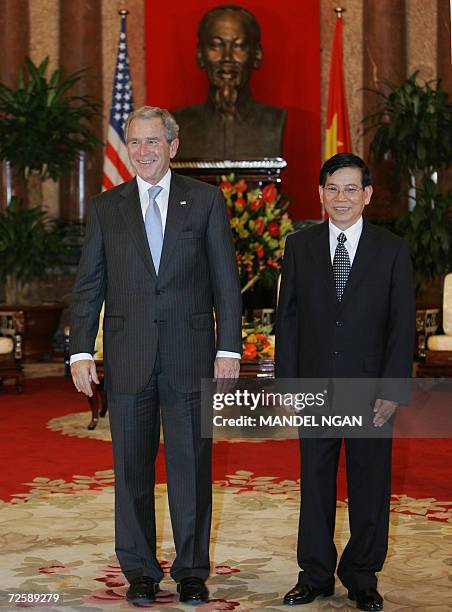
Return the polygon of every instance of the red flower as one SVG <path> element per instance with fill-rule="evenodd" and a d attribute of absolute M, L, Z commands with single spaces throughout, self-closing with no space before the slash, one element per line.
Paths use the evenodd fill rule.
<path fill-rule="evenodd" d="M 243 353 L 243 359 L 255 359 L 257 354 L 257 349 L 255 345 L 251 343 L 247 343 L 244 348 Z"/>
<path fill-rule="evenodd" d="M 244 208 L 246 203 L 244 199 L 241 196 L 237 198 L 235 202 L 235 207 L 237 211 L 238 212 L 242 212 Z"/>
<path fill-rule="evenodd" d="M 260 243 L 256 248 L 256 253 L 259 259 L 262 259 L 264 256 L 264 249 L 262 245 Z"/>
<path fill-rule="evenodd" d="M 270 258 L 267 261 L 267 263 L 270 267 L 271 266 L 276 269 L 278 269 L 280 268 L 279 263 Z"/>
<path fill-rule="evenodd" d="M 248 186 L 244 179 L 240 179 L 235 185 L 235 189 L 237 193 L 242 194 L 248 187 Z"/>
<path fill-rule="evenodd" d="M 233 189 L 232 185 L 230 181 L 222 181 L 219 186 L 221 190 L 225 191 L 229 191 Z"/>
<path fill-rule="evenodd" d="M 268 226 L 268 231 L 271 237 L 276 238 L 280 236 L 280 225 L 276 222 L 271 222 Z"/>
<path fill-rule="evenodd" d="M 262 207 L 263 203 L 262 199 L 258 198 L 251 201 L 249 206 L 250 210 L 254 212 L 258 210 Z"/>
<path fill-rule="evenodd" d="M 232 217 L 232 211 L 230 207 L 228 205 L 227 208 L 227 213 L 230 220 Z"/>
<path fill-rule="evenodd" d="M 278 193 L 276 188 L 274 184 L 270 183 L 264 187 L 262 194 L 262 198 L 265 203 L 270 203 L 274 202 L 277 198 Z"/>
<path fill-rule="evenodd" d="M 227 181 L 222 181 L 219 186 L 219 187 L 222 191 L 225 197 L 227 198 L 231 196 L 233 192 L 233 186 L 230 181 L 225 180 Z"/>
<path fill-rule="evenodd" d="M 256 248 L 256 255 L 261 259 L 263 258 L 265 254 L 264 251 L 264 247 L 260 244 L 258 244 Z"/>
<path fill-rule="evenodd" d="M 263 220 L 261 219 L 256 219 L 254 222 L 254 227 L 253 225 L 254 232 L 258 235 L 262 235 L 263 232 L 265 228 L 265 224 Z"/>

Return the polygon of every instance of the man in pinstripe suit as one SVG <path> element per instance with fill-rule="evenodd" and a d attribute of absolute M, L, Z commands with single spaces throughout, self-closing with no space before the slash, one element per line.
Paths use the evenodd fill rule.
<path fill-rule="evenodd" d="M 154 464 L 159 444 L 160 413 L 164 432 L 169 503 L 176 553 L 170 574 L 177 583 L 181 601 L 196 603 L 207 601 L 208 592 L 204 582 L 210 573 L 209 546 L 211 514 L 211 441 L 200 436 L 200 382 L 202 378 L 238 378 L 241 347 L 241 296 L 234 250 L 225 203 L 220 190 L 204 183 L 176 175 L 168 167 L 178 148 L 178 126 L 167 110 L 143 106 L 129 116 L 125 128 L 129 158 L 137 174 L 136 178 L 93 198 L 89 208 L 85 242 L 73 291 L 71 310 L 71 371 L 77 390 L 91 396 L 91 382 L 99 382 L 92 356 L 101 305 L 105 299 L 104 338 L 105 385 L 108 395 L 116 480 L 116 551 L 122 570 L 131 584 L 126 597 L 132 604 L 153 602 L 163 573 L 156 557 L 156 535 L 154 509 Z M 213 307 L 216 314 L 216 342 L 214 332 Z"/>

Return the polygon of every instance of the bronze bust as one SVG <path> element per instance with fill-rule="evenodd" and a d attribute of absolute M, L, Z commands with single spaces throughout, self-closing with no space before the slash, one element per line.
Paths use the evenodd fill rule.
<path fill-rule="evenodd" d="M 278 107 L 256 102 L 251 93 L 249 82 L 252 71 L 259 68 L 264 57 L 260 43 L 260 27 L 254 15 L 242 7 L 235 5 L 223 5 L 214 8 L 205 13 L 198 26 L 197 65 L 206 71 L 209 81 L 208 100 L 203 104 L 192 105 L 174 110 L 173 114 L 180 127 L 180 145 L 177 159 L 236 160 L 258 159 L 281 156 L 286 110 Z"/>

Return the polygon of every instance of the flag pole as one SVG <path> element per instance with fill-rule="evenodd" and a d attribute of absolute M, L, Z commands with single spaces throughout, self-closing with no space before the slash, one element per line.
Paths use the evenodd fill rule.
<path fill-rule="evenodd" d="M 102 190 L 109 189 L 133 178 L 134 174 L 128 158 L 127 149 L 124 139 L 123 128 L 128 116 L 134 109 L 132 86 L 129 64 L 126 29 L 127 16 L 129 11 L 123 8 L 117 11 L 120 18 L 120 29 L 112 91 L 106 147 L 104 161 Z"/>
<path fill-rule="evenodd" d="M 343 66 L 343 48 L 342 44 L 343 14 L 346 9 L 337 5 L 333 10 L 336 15 L 333 40 L 332 44 L 330 69 L 328 98 L 325 129 L 326 133 L 325 144 L 325 159 L 328 159 L 337 153 L 347 151 L 351 151 L 351 144 L 344 79 Z M 322 206 L 322 218 L 326 217 Z"/>

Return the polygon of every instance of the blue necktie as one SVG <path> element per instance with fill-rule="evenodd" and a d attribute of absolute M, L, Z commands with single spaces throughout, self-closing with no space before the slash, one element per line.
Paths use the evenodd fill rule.
<path fill-rule="evenodd" d="M 154 185 L 148 189 L 149 197 L 149 204 L 145 216 L 145 227 L 148 241 L 155 269 L 155 270 L 158 275 L 163 242 L 163 230 L 161 214 L 156 198 L 161 191 L 163 187 Z"/>
<path fill-rule="evenodd" d="M 337 296 L 339 303 L 342 299 L 342 298 L 351 268 L 350 260 L 348 252 L 344 244 L 347 239 L 344 233 L 341 232 L 337 238 L 338 242 L 333 259 L 333 272 L 335 283 Z"/>

